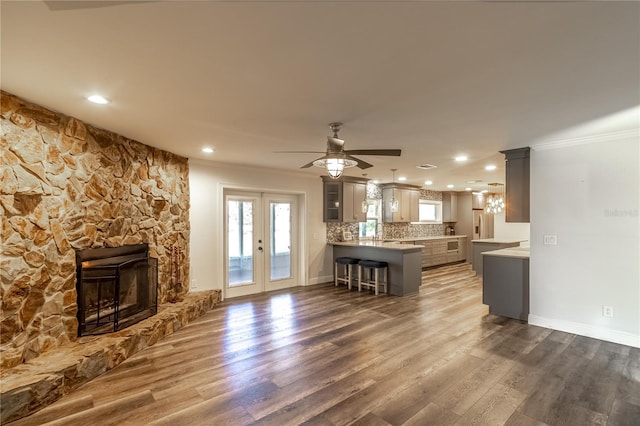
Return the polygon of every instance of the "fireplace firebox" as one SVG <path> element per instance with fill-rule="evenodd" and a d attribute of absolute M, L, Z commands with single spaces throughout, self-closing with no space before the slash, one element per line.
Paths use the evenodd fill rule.
<path fill-rule="evenodd" d="M 157 313 L 157 284 L 158 266 L 157 259 L 149 256 L 148 243 L 111 248 L 101 248 L 80 250 L 76 251 L 77 280 L 76 284 L 78 308 L 78 336 L 108 333 L 120 330 L 151 316 Z"/>

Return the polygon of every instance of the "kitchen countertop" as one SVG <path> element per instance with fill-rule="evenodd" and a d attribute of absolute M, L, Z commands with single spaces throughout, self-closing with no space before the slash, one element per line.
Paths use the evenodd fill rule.
<path fill-rule="evenodd" d="M 491 251 L 481 253 L 482 255 L 487 256 L 495 256 L 516 258 L 529 259 L 530 255 L 530 251 L 528 247 L 511 247 L 513 248 L 508 248 Z"/>
<path fill-rule="evenodd" d="M 446 239 L 461 238 L 465 238 L 468 236 L 464 235 L 443 235 L 441 236 L 419 237 L 408 238 L 390 239 L 385 239 L 384 241 L 402 242 L 407 241 L 422 241 L 433 240 Z"/>
<path fill-rule="evenodd" d="M 498 244 L 506 244 L 519 243 L 529 241 L 525 239 L 499 239 L 491 238 L 489 239 L 475 239 L 470 241 L 473 243 L 479 243 Z"/>
<path fill-rule="evenodd" d="M 340 242 L 328 243 L 336 246 L 361 247 L 365 247 L 385 249 L 403 251 L 410 251 L 421 250 L 422 246 L 410 244 L 405 244 L 398 242 L 375 241 L 369 240 L 356 240 L 352 241 Z"/>

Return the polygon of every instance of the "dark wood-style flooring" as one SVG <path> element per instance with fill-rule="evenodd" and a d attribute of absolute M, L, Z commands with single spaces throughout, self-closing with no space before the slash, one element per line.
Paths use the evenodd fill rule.
<path fill-rule="evenodd" d="M 374 295 L 331 285 L 319 285 L 225 301 L 203 317 L 45 409 L 12 425 L 243 425 L 247 424 L 290 425 L 305 423 L 316 425 L 468 425 L 472 424 L 511 425 L 640 425 L 640 349 L 531 326 L 519 321 L 489 315 L 487 307 L 481 303 L 481 282 L 465 263 L 426 271 L 419 295 L 404 298 Z"/>

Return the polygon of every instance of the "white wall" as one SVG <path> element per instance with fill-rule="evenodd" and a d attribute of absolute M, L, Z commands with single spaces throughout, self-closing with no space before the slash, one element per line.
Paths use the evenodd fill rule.
<path fill-rule="evenodd" d="M 307 231 L 303 234 L 302 261 L 305 265 L 304 272 L 300 278 L 300 285 L 308 285 L 332 280 L 331 250 L 326 244 L 326 228 L 322 218 L 322 180 L 317 176 L 309 176 L 305 174 L 206 162 L 198 160 L 189 160 L 189 178 L 191 202 L 190 211 L 190 248 L 192 289 L 195 281 L 196 290 L 215 289 L 223 289 L 224 266 L 223 251 L 223 188 L 247 189 L 264 192 L 285 192 L 298 194 L 303 201 L 299 208 L 304 212 L 303 221 Z"/>
<path fill-rule="evenodd" d="M 517 240 L 522 239 L 527 241 L 520 243 L 520 246 L 530 246 L 530 223 L 522 223 L 506 222 L 505 212 L 504 211 L 500 213 L 494 214 L 494 238 L 500 240 Z"/>
<path fill-rule="evenodd" d="M 640 180 L 639 134 L 637 130 L 554 145 L 534 146 L 531 155 L 531 204 L 530 323 L 633 346 L 640 347 L 640 218 L 639 214 Z M 543 235 L 557 235 L 557 245 L 543 245 Z M 614 318 L 603 317 L 603 304 L 614 308 Z"/>

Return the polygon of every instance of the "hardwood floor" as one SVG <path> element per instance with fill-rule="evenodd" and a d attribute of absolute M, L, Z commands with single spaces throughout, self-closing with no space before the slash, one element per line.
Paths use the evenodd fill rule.
<path fill-rule="evenodd" d="M 420 294 L 404 298 L 374 295 L 331 285 L 319 285 L 226 301 L 198 320 L 41 411 L 11 425 L 237 425 L 254 424 L 277 425 L 307 424 L 320 425 L 468 425 L 472 424 L 513 425 L 640 425 L 640 350 L 593 339 L 531 326 L 518 321 L 490 315 L 481 301 L 481 282 L 465 263 L 424 272 Z"/>

